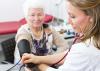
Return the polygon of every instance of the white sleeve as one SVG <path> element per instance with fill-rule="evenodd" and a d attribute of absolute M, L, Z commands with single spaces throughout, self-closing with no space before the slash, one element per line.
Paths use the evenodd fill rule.
<path fill-rule="evenodd" d="M 57 69 L 55 69 L 50 67 L 45 71 L 90 71 L 89 68 L 89 63 L 90 63 L 88 54 L 86 54 L 84 49 L 83 48 L 83 52 L 80 46 L 79 48 L 76 47 L 74 48 L 73 46 L 71 50 L 66 57 L 64 64 L 62 65 Z"/>
<path fill-rule="evenodd" d="M 14 64 L 18 63 L 20 59 L 20 56 L 18 48 L 19 47 L 15 47 L 14 58 Z M 20 64 L 20 63 L 19 62 L 19 64 Z"/>

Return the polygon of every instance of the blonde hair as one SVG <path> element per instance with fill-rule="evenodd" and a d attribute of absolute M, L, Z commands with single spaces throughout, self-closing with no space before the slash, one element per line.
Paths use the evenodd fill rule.
<path fill-rule="evenodd" d="M 100 0 L 68 0 L 72 5 L 76 7 L 85 12 L 85 14 L 91 16 L 93 21 L 92 22 L 91 24 L 87 25 L 83 32 L 84 34 L 85 35 L 81 38 L 82 40 L 83 41 L 87 39 L 92 37 L 93 35 L 93 41 L 95 46 L 99 49 L 100 49 Z"/>
<path fill-rule="evenodd" d="M 44 0 L 25 0 L 25 1 L 23 5 L 24 16 L 27 17 L 29 8 L 39 8 L 43 9 L 44 13 L 45 11 Z"/>

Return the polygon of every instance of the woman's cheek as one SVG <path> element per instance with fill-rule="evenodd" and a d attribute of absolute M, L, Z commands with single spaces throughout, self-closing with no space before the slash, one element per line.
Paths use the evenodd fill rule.
<path fill-rule="evenodd" d="M 79 20 L 72 20 L 73 24 L 72 26 L 75 31 L 79 33 L 81 32 L 81 28 Z"/>

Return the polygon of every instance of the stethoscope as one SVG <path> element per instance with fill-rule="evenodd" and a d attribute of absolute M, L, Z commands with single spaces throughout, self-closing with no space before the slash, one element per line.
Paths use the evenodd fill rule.
<path fill-rule="evenodd" d="M 58 61 L 52 65 L 51 66 L 51 67 L 55 67 L 56 69 L 56 65 L 59 63 L 67 56 L 71 49 L 73 44 L 75 44 L 77 41 L 78 40 L 82 37 L 84 36 L 82 34 L 80 37 L 78 33 L 76 33 L 75 37 L 73 38 L 75 38 L 71 46 L 63 57 Z"/>

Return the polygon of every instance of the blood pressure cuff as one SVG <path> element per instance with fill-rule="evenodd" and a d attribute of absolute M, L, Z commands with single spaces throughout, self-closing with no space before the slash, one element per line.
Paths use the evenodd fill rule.
<path fill-rule="evenodd" d="M 28 40 L 24 39 L 23 39 L 19 41 L 17 45 L 17 46 L 19 50 L 20 56 L 23 57 L 21 56 L 25 53 L 31 53 L 30 44 Z"/>

